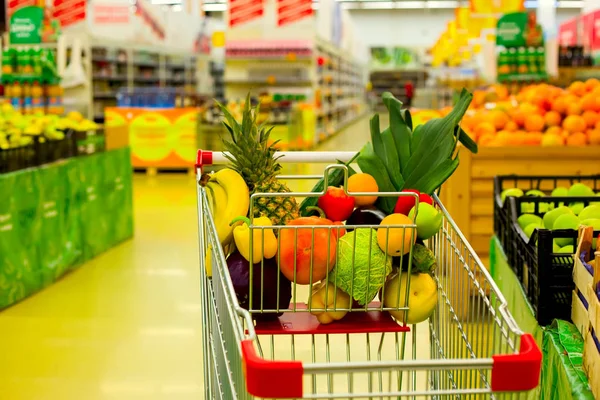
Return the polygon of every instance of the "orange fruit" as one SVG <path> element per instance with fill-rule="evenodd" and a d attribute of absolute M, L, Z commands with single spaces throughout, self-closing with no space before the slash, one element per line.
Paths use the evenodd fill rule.
<path fill-rule="evenodd" d="M 494 134 L 496 133 L 496 129 L 494 125 L 492 123 L 488 122 L 482 122 L 476 126 L 474 130 L 475 135 L 479 138 L 480 137 L 487 134 Z"/>
<path fill-rule="evenodd" d="M 581 109 L 584 111 L 596 111 L 596 97 L 592 94 L 586 94 L 581 100 Z"/>
<path fill-rule="evenodd" d="M 544 129 L 545 122 L 543 117 L 537 114 L 526 115 L 524 127 L 526 131 L 533 132 L 540 132 Z"/>
<path fill-rule="evenodd" d="M 597 130 L 600 130 L 600 121 L 598 121 L 595 126 L 596 131 Z"/>
<path fill-rule="evenodd" d="M 555 111 L 560 114 L 566 114 L 568 105 L 567 100 L 565 96 L 560 96 L 562 97 L 558 97 L 552 102 L 551 109 L 551 110 Z"/>
<path fill-rule="evenodd" d="M 586 121 L 587 127 L 591 129 L 594 128 L 597 122 L 600 121 L 600 115 L 597 113 L 593 111 L 586 111 L 582 114 L 582 118 Z"/>
<path fill-rule="evenodd" d="M 588 140 L 587 135 L 581 132 L 577 132 L 569 136 L 566 140 L 567 147 L 568 146 L 583 146 L 587 145 Z"/>
<path fill-rule="evenodd" d="M 505 112 L 497 110 L 495 110 L 491 112 L 490 118 L 492 123 L 497 130 L 501 130 L 505 127 L 506 123 L 510 121 L 509 117 Z"/>
<path fill-rule="evenodd" d="M 556 135 L 560 136 L 562 133 L 562 128 L 559 126 L 552 126 L 548 128 L 545 133 L 547 135 Z"/>
<path fill-rule="evenodd" d="M 550 111 L 545 114 L 544 118 L 545 120 L 546 126 L 550 127 L 553 126 L 560 126 L 562 119 L 561 115 L 558 112 L 554 111 Z"/>
<path fill-rule="evenodd" d="M 581 97 L 587 92 L 586 87 L 586 86 L 583 82 L 579 81 L 574 81 L 576 82 L 571 83 L 567 90 L 571 93 L 579 97 Z"/>
<path fill-rule="evenodd" d="M 591 92 L 595 89 L 599 87 L 600 87 L 600 80 L 599 80 L 595 78 L 588 78 L 590 79 L 586 80 L 584 84 L 587 92 Z"/>
<path fill-rule="evenodd" d="M 492 133 L 486 133 L 481 136 L 480 136 L 478 140 L 478 144 L 482 146 L 489 146 L 495 141 L 496 135 Z"/>
<path fill-rule="evenodd" d="M 504 127 L 504 129 L 505 131 L 514 132 L 518 130 L 518 126 L 517 123 L 512 120 L 509 120 Z"/>
<path fill-rule="evenodd" d="M 379 190 L 376 180 L 371 175 L 364 173 L 358 173 L 353 175 L 348 178 L 347 187 L 349 193 L 354 192 L 378 192 Z M 356 206 L 369 206 L 374 204 L 377 200 L 377 196 L 376 195 L 372 196 L 354 196 Z"/>
<path fill-rule="evenodd" d="M 514 122 L 519 126 L 524 126 L 525 122 L 525 117 L 526 119 L 527 114 L 524 110 L 520 109 L 516 109 L 511 112 L 511 117 Z"/>
<path fill-rule="evenodd" d="M 600 131 L 599 129 L 595 129 L 593 130 L 589 130 L 587 133 L 588 139 L 590 144 L 593 145 L 600 145 Z"/>
<path fill-rule="evenodd" d="M 522 143 L 524 145 L 526 145 L 539 146 L 541 143 L 544 135 L 540 132 L 529 132 L 524 135 L 524 137 Z"/>
<path fill-rule="evenodd" d="M 579 101 L 575 101 L 570 103 L 567 108 L 567 114 L 570 115 L 581 115 L 582 111 L 582 109 Z"/>
<path fill-rule="evenodd" d="M 544 134 L 541 142 L 541 146 L 563 146 L 565 143 L 565 139 L 560 136 L 556 135 L 554 135 Z"/>
<path fill-rule="evenodd" d="M 565 118 L 562 125 L 564 130 L 570 133 L 582 132 L 586 130 L 587 125 L 584 119 L 580 116 L 570 115 Z"/>

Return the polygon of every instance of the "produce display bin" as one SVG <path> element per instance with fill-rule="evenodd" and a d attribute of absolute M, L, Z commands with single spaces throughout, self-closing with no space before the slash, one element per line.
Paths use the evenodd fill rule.
<path fill-rule="evenodd" d="M 406 301 L 393 305 L 373 301 L 356 307 L 349 298 L 346 306 L 336 303 L 317 305 L 318 300 L 298 301 L 296 292 L 311 288 L 313 274 L 303 283 L 276 277 L 284 271 L 280 264 L 273 272 L 277 275 L 269 280 L 269 289 L 278 294 L 273 302 L 260 287 L 267 284 L 266 263 L 249 264 L 249 287 L 241 299 L 235 288 L 243 280 L 231 271 L 219 238 L 206 188 L 198 184 L 201 292 L 203 319 L 205 398 L 241 399 L 264 398 L 346 399 L 350 398 L 449 397 L 488 397 L 528 399 L 539 382 L 542 354 L 533 337 L 523 333 L 508 310 L 509 305 L 435 194 L 434 205 L 441 215 L 441 229 L 426 242 L 437 264 L 431 276 L 436 292 L 433 314 L 426 319 L 429 324 L 429 338 L 417 338 L 417 325 L 408 323 L 396 314 L 400 310 L 412 310 Z M 354 152 L 278 152 L 273 156 L 287 163 L 335 163 L 337 159 L 346 162 L 354 156 Z M 316 226 L 273 225 L 281 245 L 285 231 L 291 234 L 297 247 L 303 230 L 339 232 L 340 226 L 330 222 Z M 229 162 L 221 152 L 199 151 L 196 164 L 199 183 L 204 169 Z M 320 324 L 313 313 L 328 312 L 348 312 L 342 319 L 329 324 Z M 368 273 L 359 279 L 369 288 L 371 280 L 377 281 L 375 261 L 368 258 L 361 265 L 369 265 Z M 423 339 L 431 349 L 426 359 L 417 359 L 417 349 Z M 294 342 L 304 339 L 311 345 L 311 352 L 297 352 Z M 364 357 L 351 349 L 357 342 L 366 343 L 367 353 Z M 348 225 L 344 227 L 355 232 L 362 228 L 381 229 L 380 225 Z M 284 193 L 291 197 L 320 197 L 322 193 Z M 464 290 L 469 283 L 477 288 L 475 295 L 465 299 Z M 374 335 L 379 343 L 377 354 L 372 354 L 371 341 Z M 281 178 L 315 180 L 319 176 L 307 175 Z M 455 312 L 464 306 L 472 312 L 462 318 Z M 421 390 L 416 383 L 419 376 L 426 379 L 427 388 Z M 412 352 L 405 349 L 408 334 L 412 334 Z M 383 351 L 385 340 L 396 351 Z M 250 224 L 248 229 L 261 231 L 264 227 Z M 409 195 L 405 193 L 386 193 L 387 197 Z M 268 194 L 254 193 L 252 199 Z M 353 251 L 360 247 L 355 238 Z M 385 285 L 379 294 L 385 298 Z M 255 250 L 264 254 L 265 246 Z M 289 290 L 289 297 L 283 294 L 282 289 Z M 286 304 L 279 303 L 283 296 Z"/>
<path fill-rule="evenodd" d="M 535 205 L 535 215 L 544 215 L 538 211 L 541 203 L 546 203 L 551 199 L 555 201 L 568 203 L 573 201 L 574 197 L 507 197 L 510 220 L 508 224 L 508 234 L 505 235 L 508 242 L 502 243 L 512 267 L 520 281 L 540 325 L 549 325 L 554 318 L 570 320 L 571 310 L 572 292 L 574 288 L 573 273 L 573 254 L 556 253 L 553 249 L 553 243 L 555 239 L 562 238 L 569 239 L 575 250 L 577 243 L 578 231 L 573 229 L 536 229 L 529 239 L 525 234 L 517 222 L 518 216 L 522 214 L 522 205 Z M 576 200 L 587 205 L 591 202 L 597 201 L 597 197 L 581 197 Z"/>
<path fill-rule="evenodd" d="M 0 276 L 2 287 L 0 291 L 0 309 L 7 307 L 53 283 L 67 272 L 77 268 L 85 261 L 133 236 L 133 207 L 132 174 L 129 149 L 125 148 L 81 157 L 75 157 L 42 166 L 0 175 L 0 192 L 12 194 L 0 198 Z"/>
<path fill-rule="evenodd" d="M 597 174 L 600 163 L 600 149 L 596 147 L 522 147 L 481 147 L 476 155 L 465 149 L 460 151 L 460 165 L 448 181 L 442 186 L 440 198 L 465 236 L 485 265 L 489 264 L 489 243 L 494 231 L 493 221 L 494 213 L 494 196 L 493 181 L 495 176 L 516 174 L 537 175 L 586 175 Z"/>
<path fill-rule="evenodd" d="M 35 147 L 32 143 L 31 145 L 16 148 L 0 149 L 0 174 L 12 172 L 38 165 L 38 161 L 36 157 Z"/>

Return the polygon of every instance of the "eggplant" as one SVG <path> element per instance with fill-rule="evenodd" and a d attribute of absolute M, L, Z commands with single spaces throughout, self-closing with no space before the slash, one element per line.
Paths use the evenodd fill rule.
<path fill-rule="evenodd" d="M 386 216 L 384 212 L 373 206 L 369 206 L 367 207 L 362 207 L 356 208 L 346 222 L 346 225 L 379 225 Z M 351 228 L 346 230 L 351 232 Z"/>
<path fill-rule="evenodd" d="M 395 269 L 401 268 L 403 272 L 404 271 L 408 271 L 409 263 L 409 258 L 408 253 L 402 257 L 392 257 L 392 267 Z M 413 264 L 411 270 L 412 272 L 416 273 L 414 255 L 415 249 L 417 245 L 425 246 L 424 240 L 417 238 L 414 246 L 413 247 Z"/>
<path fill-rule="evenodd" d="M 252 305 L 253 309 L 261 309 L 261 293 L 262 295 L 262 309 L 269 310 L 279 309 L 284 310 L 289 308 L 291 297 L 291 283 L 278 269 L 276 258 L 262 260 L 264 264 L 259 263 L 255 264 L 252 269 L 253 278 L 252 293 Z M 243 308 L 248 310 L 250 305 L 250 262 L 247 260 L 237 250 L 227 257 L 228 269 L 239 304 Z M 283 312 L 279 313 L 252 313 L 252 317 L 258 321 L 271 320 L 281 316 Z M 278 278 L 279 280 L 279 293 L 278 290 Z M 279 295 L 279 302 L 276 300 Z"/>

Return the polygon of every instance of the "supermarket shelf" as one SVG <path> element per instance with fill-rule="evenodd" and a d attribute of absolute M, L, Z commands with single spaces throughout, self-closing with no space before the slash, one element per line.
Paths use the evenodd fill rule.
<path fill-rule="evenodd" d="M 293 85 L 296 86 L 308 86 L 313 85 L 311 81 L 307 80 L 285 79 L 286 80 L 278 79 L 273 80 L 275 81 L 259 80 L 234 80 L 228 79 L 224 81 L 225 84 L 234 85 L 252 85 L 285 86 Z"/>
<path fill-rule="evenodd" d="M 113 81 L 118 82 L 127 81 L 128 77 L 125 75 L 117 75 L 113 76 L 101 75 L 93 75 L 93 80 L 102 81 Z"/>
<path fill-rule="evenodd" d="M 115 92 L 95 92 L 94 94 L 94 98 L 97 99 L 116 99 L 117 93 Z"/>

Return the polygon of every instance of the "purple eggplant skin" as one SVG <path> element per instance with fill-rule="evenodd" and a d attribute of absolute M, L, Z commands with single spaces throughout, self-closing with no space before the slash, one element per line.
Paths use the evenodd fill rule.
<path fill-rule="evenodd" d="M 346 222 L 346 225 L 379 225 L 383 219 L 387 216 L 384 212 L 372 206 L 365 207 L 356 208 Z M 352 231 L 352 228 L 349 228 L 348 231 Z"/>
<path fill-rule="evenodd" d="M 262 309 L 269 310 L 277 309 L 278 304 L 280 310 L 285 310 L 289 308 L 291 297 L 291 283 L 282 273 L 278 272 L 278 267 L 275 258 L 263 260 L 263 265 L 260 263 L 254 264 L 252 271 L 253 276 L 252 301 L 252 309 L 261 309 L 261 293 L 262 295 Z M 239 304 L 243 308 L 248 310 L 250 305 L 250 263 L 237 250 L 227 258 L 228 269 Z M 275 319 L 284 313 L 253 313 L 252 316 L 255 320 L 264 320 Z M 278 277 L 279 279 L 279 294 L 278 293 Z M 279 304 L 277 300 L 278 294 L 279 296 Z M 261 275 L 261 270 L 264 271 Z"/>

